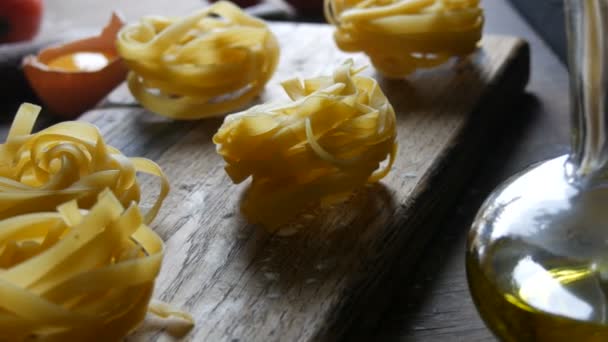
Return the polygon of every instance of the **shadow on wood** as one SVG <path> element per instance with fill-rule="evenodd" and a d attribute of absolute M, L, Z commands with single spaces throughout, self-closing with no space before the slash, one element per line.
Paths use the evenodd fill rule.
<path fill-rule="evenodd" d="M 375 230 L 381 227 L 373 222 L 388 222 L 396 209 L 394 198 L 383 184 L 373 184 L 359 189 L 345 202 L 326 209 L 317 209 L 312 213 L 301 215 L 302 219 L 281 231 L 270 235 L 261 228 L 256 229 L 256 235 L 267 237 L 265 243 L 253 246 L 242 257 L 253 259 L 262 272 L 256 272 L 256 276 L 263 278 L 261 283 L 266 283 L 269 297 L 281 296 L 293 288 L 298 288 L 299 296 L 293 300 L 305 301 L 323 286 L 327 286 L 337 279 L 332 279 L 337 276 L 350 278 L 360 271 L 358 262 L 352 262 L 359 258 L 366 259 L 374 254 L 373 237 L 377 234 Z M 283 231 L 295 226 L 298 231 Z M 280 236 L 287 233 L 292 236 Z"/>
<path fill-rule="evenodd" d="M 490 63 L 489 58 L 484 49 L 480 48 L 473 55 L 461 57 L 454 57 L 438 67 L 418 71 L 404 79 L 388 79 L 375 72 L 374 76 L 392 105 L 397 109 L 396 114 L 400 116 L 416 114 L 427 114 L 427 116 L 456 115 L 463 115 L 458 109 L 462 104 L 462 100 L 487 85 L 484 72 L 480 67 Z M 450 84 L 450 87 L 441 87 L 440 84 Z M 440 98 L 442 103 L 437 103 Z"/>

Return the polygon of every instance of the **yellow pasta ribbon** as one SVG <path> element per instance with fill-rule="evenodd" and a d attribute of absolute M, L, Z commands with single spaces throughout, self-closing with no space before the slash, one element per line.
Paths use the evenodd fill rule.
<path fill-rule="evenodd" d="M 242 204 L 243 214 L 253 223 L 260 223 L 270 230 L 275 230 L 286 224 L 309 206 L 330 203 L 345 196 L 366 183 L 376 182 L 386 176 L 390 170 L 396 154 L 396 118 L 393 108 L 374 79 L 358 75 L 359 71 L 353 68 L 351 60 L 335 69 L 333 76 L 312 78 L 302 81 L 294 79 L 283 82 L 282 86 L 292 101 L 285 104 L 270 103 L 255 106 L 245 111 L 227 116 L 213 140 L 217 146 L 217 150 L 227 163 L 225 169 L 235 184 L 239 183 L 252 176 L 252 183 Z M 381 169 L 381 163 L 387 159 L 388 164 Z"/>
<path fill-rule="evenodd" d="M 480 0 L 325 0 L 325 15 L 328 21 L 337 27 L 334 37 L 339 49 L 348 52 L 364 51 L 370 58 L 374 66 L 387 77 L 400 77 L 405 76 L 420 68 L 429 68 L 442 64 L 453 56 L 461 56 L 469 54 L 475 50 L 481 38 L 484 21 L 483 11 L 480 7 Z"/>
<path fill-rule="evenodd" d="M 279 57 L 278 41 L 264 22 L 248 15 L 230 2 L 221 1 L 203 10 L 183 18 L 145 17 L 138 23 L 127 26 L 119 32 L 117 43 L 118 51 L 131 70 L 128 77 L 128 86 L 134 97 L 148 110 L 173 119 L 187 120 L 216 116 L 241 108 L 253 100 L 262 90 L 275 71 Z"/>
<path fill-rule="evenodd" d="M 143 320 L 148 310 L 161 316 L 171 315 L 185 321 L 187 325 L 192 326 L 192 317 L 183 313 L 176 313 L 163 304 L 149 304 L 155 281 L 161 266 L 164 245 L 160 237 L 147 226 L 135 202 L 126 209 L 111 191 L 107 190 L 100 193 L 99 198 L 89 211 L 79 209 L 77 202 L 73 200 L 59 206 L 56 211 L 30 213 L 0 220 L 0 341 L 119 341 L 135 329 Z"/>
<path fill-rule="evenodd" d="M 96 202 L 98 194 L 106 188 L 110 189 L 118 198 L 124 207 L 128 207 L 132 202 L 140 202 L 140 188 L 136 175 L 137 171 L 160 177 L 161 187 L 157 200 L 145 216 L 145 222 L 150 223 L 155 218 L 169 190 L 168 180 L 158 165 L 148 159 L 140 158 L 127 158 L 116 149 L 106 145 L 97 127 L 84 122 L 63 122 L 50 127 L 36 133 L 31 133 L 41 107 L 25 103 L 19 109 L 9 132 L 5 143 L 0 145 L 0 219 L 28 213 L 53 210 L 60 204 L 73 199 L 77 200 L 80 207 L 89 208 Z"/>

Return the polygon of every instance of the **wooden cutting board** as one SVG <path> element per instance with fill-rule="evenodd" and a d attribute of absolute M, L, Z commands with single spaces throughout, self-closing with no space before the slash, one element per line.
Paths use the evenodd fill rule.
<path fill-rule="evenodd" d="M 378 318 L 365 312 L 377 301 L 371 295 L 397 255 L 404 255 L 414 260 L 431 236 L 437 222 L 466 184 L 479 157 L 492 142 L 493 129 L 509 118 L 501 109 L 526 87 L 529 69 L 529 49 L 523 41 L 509 37 L 487 36 L 476 54 L 430 71 L 419 72 L 405 80 L 389 81 L 377 76 L 371 67 L 365 72 L 376 77 L 397 112 L 399 151 L 392 173 L 379 184 L 363 188 L 347 203 L 329 210 L 292 236 L 273 235 L 246 223 L 239 213 L 239 200 L 247 184 L 233 185 L 223 170 L 224 162 L 216 153 L 211 138 L 222 122 L 221 118 L 192 122 L 173 122 L 154 115 L 136 106 L 125 86 L 118 88 L 100 108 L 87 113 L 81 118 L 99 126 L 108 142 L 130 156 L 145 156 L 159 163 L 171 181 L 172 189 L 159 216 L 152 226 L 166 242 L 167 247 L 163 268 L 157 282 L 155 297 L 187 310 L 195 317 L 196 325 L 185 341 L 285 341 L 334 340 L 343 336 L 353 323 Z M 353 58 L 358 66 L 369 62 L 362 54 L 342 54 L 335 47 L 330 26 L 306 24 L 271 24 L 283 48 L 277 74 L 267 86 L 261 100 L 287 99 L 279 86 L 279 81 L 296 76 L 309 77 L 328 73 L 347 58 Z M 130 340 L 146 341 L 166 338 L 152 321 L 148 320 Z M 154 180 L 143 178 L 143 187 L 154 187 Z"/>

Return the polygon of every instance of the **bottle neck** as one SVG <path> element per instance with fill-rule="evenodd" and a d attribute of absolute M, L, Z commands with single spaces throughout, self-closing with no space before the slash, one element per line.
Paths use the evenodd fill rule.
<path fill-rule="evenodd" d="M 572 126 L 572 152 L 570 159 L 577 177 L 592 177 L 605 170 L 608 164 L 608 109 L 606 99 L 606 92 L 608 88 L 608 22 L 608 0 L 565 0 L 565 10 L 569 49 L 569 59 Z"/>

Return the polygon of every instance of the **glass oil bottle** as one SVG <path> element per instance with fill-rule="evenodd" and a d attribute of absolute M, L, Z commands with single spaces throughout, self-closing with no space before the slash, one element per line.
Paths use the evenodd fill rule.
<path fill-rule="evenodd" d="M 466 262 L 470 291 L 481 316 L 497 337 L 504 341 L 608 341 L 608 99 L 606 92 L 608 88 L 608 0 L 564 0 L 569 47 L 569 58 L 572 117 L 572 154 L 540 163 L 513 177 L 497 189 L 486 201 L 480 210 L 469 233 Z"/>

